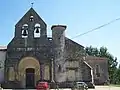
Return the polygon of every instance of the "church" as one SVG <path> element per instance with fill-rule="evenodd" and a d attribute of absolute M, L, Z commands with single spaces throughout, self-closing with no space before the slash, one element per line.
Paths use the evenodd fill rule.
<path fill-rule="evenodd" d="M 21 18 L 15 26 L 15 31 L 13 39 L 12 39 L 6 47 L 1 46 L 0 49 L 0 83 L 2 84 L 3 88 L 34 88 L 36 85 L 37 81 L 42 80 L 40 81 L 56 82 L 60 84 L 60 83 L 64 83 L 64 86 L 67 82 L 82 81 L 83 81 L 89 84 L 90 83 L 94 85 L 95 84 L 103 84 L 109 79 L 108 76 L 108 71 L 107 58 L 103 58 L 90 56 L 86 55 L 85 51 L 84 46 L 81 45 L 66 37 L 65 35 L 65 31 L 67 27 L 68 26 L 62 25 L 55 25 L 51 26 L 52 33 L 52 37 L 48 37 L 47 34 L 47 26 L 46 24 L 36 12 L 33 8 L 30 8 L 26 14 Z"/>

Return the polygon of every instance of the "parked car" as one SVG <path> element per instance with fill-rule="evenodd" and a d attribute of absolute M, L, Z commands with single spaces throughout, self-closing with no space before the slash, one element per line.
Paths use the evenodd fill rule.
<path fill-rule="evenodd" d="M 39 90 L 49 90 L 49 86 L 48 82 L 37 82 L 37 84 L 36 89 Z"/>
<path fill-rule="evenodd" d="M 86 83 L 84 82 L 75 82 L 74 85 L 75 86 L 71 89 L 74 90 L 88 90 L 88 87 Z"/>

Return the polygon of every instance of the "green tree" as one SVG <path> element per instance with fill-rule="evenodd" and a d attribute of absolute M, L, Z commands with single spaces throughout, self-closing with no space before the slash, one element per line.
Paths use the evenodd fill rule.
<path fill-rule="evenodd" d="M 120 71 L 118 70 L 117 72 L 117 66 L 118 62 L 117 64 L 117 58 L 110 54 L 108 51 L 106 47 L 100 47 L 100 49 L 92 47 L 91 45 L 90 47 L 86 47 L 85 50 L 86 50 L 86 54 L 92 56 L 103 57 L 108 58 L 108 69 L 110 81 L 110 83 L 115 83 L 117 82 L 113 79 L 115 79 L 114 76 Z M 120 74 L 119 73 L 119 75 L 120 75 Z"/>
<path fill-rule="evenodd" d="M 113 83 L 116 84 L 120 84 L 120 66 L 119 64 L 119 68 L 117 68 L 113 76 L 113 81 L 114 79 Z"/>

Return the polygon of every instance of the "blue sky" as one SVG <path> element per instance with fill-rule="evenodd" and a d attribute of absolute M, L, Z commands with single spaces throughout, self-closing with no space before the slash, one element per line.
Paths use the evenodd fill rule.
<path fill-rule="evenodd" d="M 28 11 L 31 6 L 30 2 L 34 2 L 34 6 L 33 6 L 36 11 L 46 23 L 48 26 L 48 35 L 51 35 L 51 32 L 50 27 L 54 24 L 63 24 L 67 25 L 66 36 L 70 38 L 90 30 L 108 22 L 115 19 L 120 17 L 120 0 L 73 0 L 1 0 L 0 11 L 0 32 L 1 30 L 0 37 L 0 45 L 7 45 L 13 37 L 14 35 L 14 26 L 24 14 Z M 120 21 L 117 21 L 113 23 L 96 31 L 92 32 L 80 37 L 74 38 L 73 40 L 84 46 L 89 46 L 91 45 L 95 47 L 99 47 L 103 46 L 107 47 L 109 52 L 114 56 L 118 57 L 118 61 L 120 62 L 120 49 L 119 51 L 120 45 Z"/>

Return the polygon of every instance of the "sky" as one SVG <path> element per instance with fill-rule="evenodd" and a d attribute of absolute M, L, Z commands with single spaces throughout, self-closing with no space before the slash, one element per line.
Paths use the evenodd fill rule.
<path fill-rule="evenodd" d="M 118 58 L 118 62 L 120 62 L 120 20 L 117 21 L 109 25 L 99 29 L 95 31 L 76 38 L 72 38 L 78 35 L 83 33 L 100 26 L 109 22 L 117 18 L 120 18 L 120 0 L 1 0 L 0 5 L 0 45 L 4 45 L 6 46 L 11 40 L 14 37 L 15 25 L 22 17 L 31 7 L 31 3 L 34 2 L 33 8 L 35 9 L 35 10 L 46 23 L 47 25 L 47 34 L 50 35 L 51 35 L 51 26 L 55 24 L 62 24 L 67 26 L 66 32 L 66 36 L 71 39 L 82 45 L 86 47 L 91 45 L 94 47 L 101 48 L 99 47 L 104 46 L 108 48 L 108 52 L 109 52 L 114 56 Z"/>

